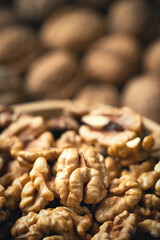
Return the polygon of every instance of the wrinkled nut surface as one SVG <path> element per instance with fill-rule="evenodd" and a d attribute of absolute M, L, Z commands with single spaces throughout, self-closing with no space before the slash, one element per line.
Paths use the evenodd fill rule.
<path fill-rule="evenodd" d="M 3 186 L 1 184 L 0 187 L 0 223 L 1 223 L 5 221 L 7 217 L 7 213 L 5 209 L 6 203 L 5 190 Z"/>
<path fill-rule="evenodd" d="M 121 164 L 120 166 L 119 162 L 117 162 L 111 157 L 106 157 L 105 160 L 105 166 L 109 175 L 110 180 L 112 180 L 112 179 L 120 177 L 121 169 Z"/>
<path fill-rule="evenodd" d="M 109 155 L 116 157 L 118 157 L 120 161 L 123 166 L 127 166 L 133 163 L 146 160 L 149 156 L 149 152 L 150 152 L 152 147 L 154 143 L 154 140 L 152 136 L 146 136 L 141 143 L 141 139 L 138 137 L 125 143 L 117 143 L 110 146 L 109 145 L 108 151 Z"/>
<path fill-rule="evenodd" d="M 133 235 L 136 229 L 136 215 L 132 213 L 127 213 L 129 212 L 125 211 L 115 217 L 113 221 L 109 221 L 104 223 L 100 226 L 100 230 L 91 240 L 130 240 Z"/>
<path fill-rule="evenodd" d="M 22 115 L 19 119 L 11 124 L 1 133 L 1 137 L 6 138 L 6 137 L 17 136 L 22 140 L 22 142 L 26 143 L 34 139 L 46 130 L 46 126 L 44 121 L 42 117 L 39 116 L 35 117 L 27 115 Z"/>
<path fill-rule="evenodd" d="M 64 207 L 58 207 L 54 209 L 45 209 L 41 210 L 39 214 L 38 214 L 31 212 L 27 215 L 17 220 L 15 224 L 12 229 L 12 236 L 17 237 L 19 240 L 22 236 L 24 240 L 25 239 L 29 239 L 32 238 L 33 240 L 44 239 L 61 239 L 65 240 L 84 239 L 89 239 L 90 235 L 86 233 L 91 226 L 92 224 L 91 219 L 92 221 L 92 215 L 90 214 L 85 214 L 84 216 L 80 216 L 75 213 L 69 209 Z M 76 231 L 73 230 L 75 229 Z M 42 238 L 45 237 L 47 238 Z"/>
<path fill-rule="evenodd" d="M 40 157 L 35 160 L 32 170 L 30 172 L 29 177 L 30 177 L 27 182 L 24 186 L 21 193 L 21 197 L 20 208 L 21 208 L 23 212 L 35 211 L 36 212 L 41 210 L 49 201 L 53 201 L 54 199 L 54 192 L 53 194 L 54 188 L 54 180 L 51 176 L 50 171 L 50 169 L 45 158 L 41 157 Z"/>
<path fill-rule="evenodd" d="M 103 223 L 103 222 L 113 220 L 115 216 L 121 213 L 122 211 L 131 209 L 135 206 L 136 206 L 140 199 L 141 199 L 142 193 L 139 183 L 133 178 L 129 176 L 123 176 L 125 177 L 117 178 L 113 179 L 110 184 L 109 190 L 109 194 L 108 195 L 98 206 L 95 213 L 95 217 L 97 221 Z"/>
<path fill-rule="evenodd" d="M 107 174 L 105 170 L 104 159 L 102 155 L 98 153 L 96 149 L 90 147 L 85 149 L 80 156 L 76 149 L 72 148 L 64 150 L 58 159 L 57 170 L 57 174 L 55 180 L 55 186 L 58 193 L 59 193 L 62 204 L 71 207 L 78 207 L 82 201 L 89 204 L 96 203 L 100 202 L 106 195 L 109 182 Z"/>
<path fill-rule="evenodd" d="M 160 222 L 159 222 L 155 220 L 149 219 L 147 219 L 143 221 L 139 223 L 138 223 L 137 227 L 138 225 L 138 230 L 143 232 L 148 233 L 152 236 L 158 239 L 159 237 L 160 239 Z"/>

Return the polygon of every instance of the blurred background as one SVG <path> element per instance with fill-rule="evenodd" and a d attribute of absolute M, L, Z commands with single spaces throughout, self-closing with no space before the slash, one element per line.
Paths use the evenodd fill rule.
<path fill-rule="evenodd" d="M 121 106 L 125 105 L 131 107 L 140 113 L 160 123 L 160 0 L 149 0 L 60 0 L 0 0 L 0 104 L 12 104 L 45 99 L 62 99 L 67 98 L 81 100 L 87 102 L 99 102 L 116 106 Z"/>

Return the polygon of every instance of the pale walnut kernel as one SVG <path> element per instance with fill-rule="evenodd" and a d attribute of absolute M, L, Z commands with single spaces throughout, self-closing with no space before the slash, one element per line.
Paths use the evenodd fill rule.
<path fill-rule="evenodd" d="M 154 143 L 153 137 L 152 136 L 148 136 L 144 138 L 142 142 L 141 143 L 141 139 L 138 137 L 135 138 L 125 143 L 119 142 L 116 143 L 110 146 L 109 145 L 108 151 L 109 155 L 119 158 L 121 165 L 125 166 L 129 166 L 131 164 L 146 160 L 149 156 L 149 152 L 150 152 L 152 147 Z"/>
<path fill-rule="evenodd" d="M 127 213 L 129 212 L 125 211 L 115 217 L 113 221 L 109 221 L 104 223 L 103 224 L 100 228 L 100 231 L 90 240 L 127 240 L 131 239 L 131 238 L 134 233 L 136 229 L 136 215 L 132 213 Z"/>
<path fill-rule="evenodd" d="M 106 195 L 109 182 L 107 173 L 104 164 L 104 159 L 102 155 L 98 153 L 96 149 L 91 147 L 87 147 L 82 150 L 80 156 L 77 150 L 73 148 L 65 149 L 58 159 L 57 170 L 57 174 L 55 180 L 55 186 L 58 193 L 59 193 L 62 204 L 71 207 L 78 207 L 83 199 L 86 204 L 99 203 Z"/>
<path fill-rule="evenodd" d="M 21 198 L 21 193 L 24 186 L 29 180 L 29 175 L 28 173 L 24 173 L 23 175 L 17 178 L 15 178 L 15 179 L 9 187 L 5 190 L 6 204 L 7 209 L 12 210 L 16 209 L 18 206 L 20 202 Z"/>
<path fill-rule="evenodd" d="M 142 193 L 139 183 L 133 178 L 129 176 L 124 176 L 122 177 L 113 179 L 111 183 L 110 184 L 109 193 L 108 195 L 98 206 L 95 213 L 95 217 L 97 221 L 103 223 L 103 222 L 113 220 L 115 216 L 121 213 L 122 211 L 132 209 L 139 201 L 141 199 Z"/>
<path fill-rule="evenodd" d="M 155 220 L 149 219 L 147 219 L 143 221 L 138 223 L 138 230 L 143 232 L 147 233 L 156 238 L 160 238 L 160 222 L 159 222 Z"/>
<path fill-rule="evenodd" d="M 58 239 L 68 240 L 83 239 L 90 239 L 91 237 L 90 235 L 86 233 L 88 231 L 92 224 L 92 215 L 90 214 L 85 214 L 84 216 L 80 216 L 75 213 L 69 209 L 64 207 L 58 207 L 54 209 L 44 209 L 39 212 L 39 214 L 36 214 L 31 212 L 27 215 L 17 220 L 15 224 L 12 229 L 12 236 L 17 237 L 18 240 L 22 237 L 27 240 L 32 238 L 32 240 L 51 239 L 57 240 Z"/>
<path fill-rule="evenodd" d="M 71 131 L 67 131 L 61 135 L 61 137 L 57 140 L 56 145 L 57 148 L 80 148 L 83 143 L 83 141 L 81 137 L 82 136 L 79 136 L 75 131 L 69 130 Z"/>
<path fill-rule="evenodd" d="M 17 136 L 25 143 L 26 143 L 34 139 L 46 130 L 46 126 L 43 118 L 39 116 L 35 117 L 27 115 L 22 115 L 22 116 L 17 119 L 19 120 L 17 120 L 11 124 L 3 131 L 1 135 L 3 138 L 13 136 Z"/>
<path fill-rule="evenodd" d="M 107 170 L 110 180 L 111 180 L 120 176 L 121 168 L 120 164 L 118 163 L 120 162 L 116 162 L 112 157 L 106 157 L 105 160 L 105 166 Z"/>
<path fill-rule="evenodd" d="M 148 160 L 143 162 L 139 164 L 133 164 L 129 165 L 129 171 L 127 170 L 122 170 L 121 174 L 122 176 L 126 175 L 130 175 L 130 176 L 135 178 L 136 179 L 143 173 L 147 171 L 153 170 L 155 164 L 155 160 L 153 159 L 148 159 Z"/>
<path fill-rule="evenodd" d="M 159 184 L 157 183 L 159 183 L 160 175 L 160 160 L 155 166 L 153 171 L 149 171 L 141 174 L 138 179 L 138 181 L 142 189 L 143 190 L 147 190 L 153 187 L 154 187 L 156 192 L 158 193 L 156 194 L 160 194 Z"/>
<path fill-rule="evenodd" d="M 50 173 L 50 169 L 45 158 L 41 157 L 38 157 L 33 166 L 33 168 L 30 173 L 30 178 L 29 180 L 24 186 L 21 193 L 21 197 L 20 208 L 21 208 L 23 212 L 35 211 L 35 212 L 39 211 L 44 207 L 46 206 L 48 202 L 54 200 L 54 195 L 53 191 L 54 185 L 54 180 L 51 176 Z"/>

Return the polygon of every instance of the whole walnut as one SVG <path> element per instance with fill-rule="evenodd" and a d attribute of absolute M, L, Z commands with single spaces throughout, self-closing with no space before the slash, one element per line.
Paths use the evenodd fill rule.
<path fill-rule="evenodd" d="M 32 64 L 27 76 L 26 83 L 26 88 L 29 94 L 33 99 L 50 98 L 67 98 L 72 96 L 79 87 L 83 84 L 85 80 L 80 71 L 76 57 L 71 53 L 66 51 L 60 50 L 61 51 L 52 52 L 48 53 L 40 58 Z"/>
<path fill-rule="evenodd" d="M 111 34 L 113 35 L 106 36 L 100 39 L 95 43 L 91 47 L 84 57 L 83 62 L 83 68 L 85 73 L 91 80 L 95 80 L 117 84 L 121 84 L 125 82 L 129 76 L 133 74 L 136 71 L 139 60 L 140 52 L 140 48 L 139 44 L 136 39 L 130 36 L 122 34 Z"/>
<path fill-rule="evenodd" d="M 89 103 L 100 103 L 107 104 L 115 106 L 118 106 L 119 102 L 119 95 L 118 91 L 115 86 L 105 83 L 89 83 L 86 85 L 76 94 L 75 99 Z"/>
<path fill-rule="evenodd" d="M 156 31 L 157 26 L 158 28 L 157 21 L 155 11 L 153 12 L 152 13 L 151 8 L 146 2 L 148 1 L 142 0 L 122 0 L 118 1 L 115 1 L 111 7 L 110 6 L 109 12 L 107 16 L 107 23 L 106 21 L 107 27 L 112 32 L 118 32 L 125 33 L 139 37 L 145 40 L 149 39 L 150 38 L 155 35 Z"/>
<path fill-rule="evenodd" d="M 52 48 L 57 47 L 70 49 L 78 52 L 83 50 L 89 44 L 94 40 L 99 37 L 104 33 L 104 29 L 103 18 L 97 13 L 94 10 L 82 7 L 69 6 L 61 9 L 51 16 L 44 24 L 41 30 L 40 35 L 41 40 L 44 45 L 48 48 Z"/>
<path fill-rule="evenodd" d="M 14 6 L 17 13 L 17 14 L 21 20 L 31 21 L 36 22 L 40 22 L 44 19 L 54 10 L 58 7 L 67 2 L 69 0 L 56 0 L 52 1 L 48 0 L 15 0 L 14 2 Z"/>
<path fill-rule="evenodd" d="M 160 121 L 160 81 L 156 77 L 148 75 L 141 75 L 134 77 L 128 82 L 124 88 L 122 95 L 121 104 L 124 105 L 128 106 L 132 108 L 141 114 L 154 120 L 158 122 Z"/>
<path fill-rule="evenodd" d="M 143 61 L 144 69 L 148 72 L 152 73 L 158 76 L 159 78 L 160 76 L 160 39 L 158 39 L 158 40 L 152 43 L 149 46 L 145 51 Z"/>
<path fill-rule="evenodd" d="M 14 23 L 15 21 L 16 23 L 16 17 L 14 13 L 10 8 L 2 7 L 1 6 L 0 13 L 0 29 L 4 28 L 5 27 Z"/>
<path fill-rule="evenodd" d="M 30 27 L 17 25 L 13 25 L 5 28 L 1 30 L 0 31 L 1 38 L 0 39 L 0 64 L 11 67 L 19 72 L 24 72 L 30 63 L 32 61 L 37 57 L 39 50 L 39 48 L 37 40 L 34 32 Z"/>

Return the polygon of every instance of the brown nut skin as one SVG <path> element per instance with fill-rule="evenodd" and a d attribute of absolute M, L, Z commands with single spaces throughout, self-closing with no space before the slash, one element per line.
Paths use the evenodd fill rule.
<path fill-rule="evenodd" d="M 155 121 L 160 122 L 160 105 L 156 103 L 160 102 L 160 81 L 156 77 L 149 75 L 139 75 L 139 76 L 132 78 L 125 86 L 121 96 L 121 105 L 123 105 L 128 106 L 132 108 L 136 111 L 145 116 L 154 120 Z M 142 92 L 142 88 L 143 90 L 143 95 Z"/>
<path fill-rule="evenodd" d="M 106 104 L 114 106 L 118 106 L 119 104 L 119 94 L 117 88 L 112 85 L 104 83 L 97 83 L 99 84 L 94 83 L 90 83 L 81 88 L 75 96 L 75 98 L 76 100 L 85 102 L 90 103 L 99 103 Z"/>
<path fill-rule="evenodd" d="M 82 216 L 78 215 L 71 210 L 65 207 L 58 207 L 54 209 L 45 209 L 41 210 L 38 215 L 32 212 L 27 215 L 18 219 L 12 229 L 12 235 L 17 239 L 22 238 L 28 240 L 26 239 L 40 240 L 42 239 L 61 240 L 90 239 L 91 237 L 87 232 L 92 224 L 92 214 L 85 214 Z"/>
<path fill-rule="evenodd" d="M 101 82 L 106 82 L 119 85 L 124 83 L 135 71 L 138 65 L 140 54 L 140 48 L 139 44 L 135 38 L 128 35 L 122 34 L 111 34 L 100 39 L 92 45 L 84 57 L 83 62 L 82 61 L 84 71 L 87 77 L 91 80 L 97 80 Z"/>
<path fill-rule="evenodd" d="M 107 17 L 107 29 L 108 27 L 110 32 L 114 32 L 127 33 L 127 34 L 142 38 L 144 40 L 148 40 L 154 36 L 156 32 L 157 25 L 155 15 L 156 17 L 155 10 L 153 13 L 151 7 L 148 5 L 146 1 L 132 0 L 131 1 L 125 0 L 119 0 L 121 1 L 114 2 L 112 6 L 110 8 Z"/>
<path fill-rule="evenodd" d="M 0 224 L 6 220 L 7 216 L 7 212 L 5 208 L 6 206 L 6 200 L 5 193 L 5 189 L 1 184 L 0 187 Z"/>
<path fill-rule="evenodd" d="M 144 53 L 143 62 L 143 64 L 144 70 L 148 72 L 157 76 L 158 78 L 160 75 L 160 41 L 158 38 L 158 40 L 150 44 L 147 48 Z"/>
<path fill-rule="evenodd" d="M 131 238 L 135 232 L 136 228 L 136 215 L 132 213 L 128 213 L 126 210 L 124 211 L 115 217 L 113 221 L 108 221 L 104 223 L 100 227 L 100 231 L 90 240 L 127 240 L 131 239 Z"/>
<path fill-rule="evenodd" d="M 1 35 L 0 44 L 0 63 L 6 66 L 16 69 L 16 71 L 20 73 L 25 71 L 26 69 L 30 64 L 37 56 L 39 52 L 39 48 L 37 40 L 35 35 L 32 29 L 28 27 L 17 25 L 12 25 L 0 31 Z"/>
<path fill-rule="evenodd" d="M 67 2 L 67 0 L 56 0 L 52 1 L 48 0 L 15 0 L 14 3 L 14 7 L 17 14 L 20 19 L 23 20 L 31 22 L 41 22 L 53 11 L 58 7 Z"/>
<path fill-rule="evenodd" d="M 122 211 L 131 209 L 135 206 L 136 206 L 140 199 L 141 199 L 142 193 L 139 183 L 133 178 L 129 176 L 123 176 L 125 177 L 117 178 L 113 179 L 110 184 L 109 193 L 107 197 L 99 204 L 95 212 L 95 217 L 97 221 L 103 223 L 103 222 L 113 220 L 115 216 L 121 213 Z"/>
<path fill-rule="evenodd" d="M 88 8 L 75 6 L 69 6 L 61 9 L 51 16 L 46 22 L 42 28 L 40 33 L 40 37 L 42 42 L 46 47 L 53 48 L 65 48 L 70 49 L 74 51 L 81 51 L 89 45 L 93 41 L 104 33 L 104 26 L 102 16 L 97 13 L 93 10 Z"/>
<path fill-rule="evenodd" d="M 28 93 L 33 99 L 50 98 L 67 98 L 71 97 L 80 86 L 85 82 L 85 78 L 82 75 L 79 69 L 78 62 L 75 55 L 70 52 L 61 50 L 55 52 L 51 52 L 46 54 L 33 63 L 28 73 L 26 81 L 26 89 Z"/>
<path fill-rule="evenodd" d="M 14 110 L 13 112 L 12 108 L 0 104 L 0 129 L 3 129 L 4 127 L 8 127 L 7 126 L 18 118 L 20 114 L 14 113 Z"/>
<path fill-rule="evenodd" d="M 2 29 L 8 26 L 9 25 L 11 25 L 16 22 L 17 18 L 16 20 L 16 16 L 12 10 L 12 9 L 6 7 L 2 7 L 1 5 L 0 14 L 0 29 Z"/>
<path fill-rule="evenodd" d="M 159 239 L 160 237 L 160 222 L 155 220 L 149 219 L 147 219 L 137 224 L 137 226 L 139 231 L 144 232 L 149 234 L 157 239 Z"/>

